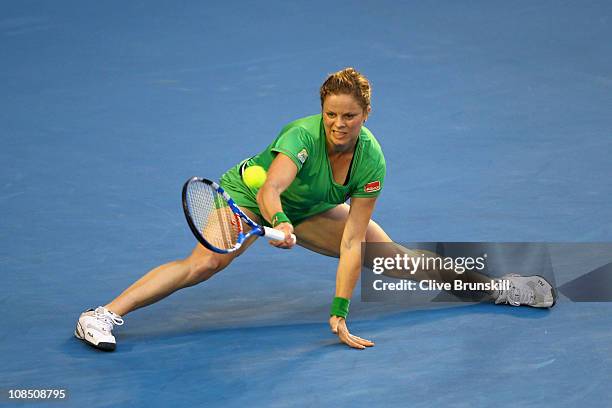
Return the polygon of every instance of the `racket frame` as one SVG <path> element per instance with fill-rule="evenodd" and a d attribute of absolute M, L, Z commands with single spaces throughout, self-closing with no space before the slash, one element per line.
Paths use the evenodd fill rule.
<path fill-rule="evenodd" d="M 187 180 L 184 185 L 182 191 L 182 200 L 183 210 L 188 224 L 192 232 L 198 241 L 208 249 L 217 253 L 225 254 L 233 252 L 239 249 L 248 238 L 253 235 L 264 236 L 268 235 L 269 239 L 281 232 L 265 226 L 261 226 L 255 222 L 241 210 L 219 184 L 211 180 L 194 176 Z M 220 194 L 227 203 L 235 218 L 238 230 L 237 242 L 234 247 L 227 249 L 219 248 L 209 243 L 196 226 L 192 218 L 187 201 L 187 193 L 190 183 L 201 182 L 210 186 Z M 251 230 L 245 234 L 242 225 L 242 219 L 251 227 Z"/>

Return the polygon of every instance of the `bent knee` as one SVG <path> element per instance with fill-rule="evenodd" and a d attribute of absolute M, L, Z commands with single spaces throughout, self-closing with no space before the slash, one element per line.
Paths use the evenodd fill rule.
<path fill-rule="evenodd" d="M 188 264 L 189 268 L 188 285 L 194 285 L 210 278 L 229 264 L 229 261 L 220 254 L 208 254 L 205 256 L 192 256 L 183 261 Z"/>

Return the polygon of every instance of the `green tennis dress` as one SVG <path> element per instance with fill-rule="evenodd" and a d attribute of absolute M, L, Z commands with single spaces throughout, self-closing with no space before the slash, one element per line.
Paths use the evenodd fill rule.
<path fill-rule="evenodd" d="M 221 177 L 220 184 L 239 206 L 247 208 L 262 218 L 256 199 L 257 189 L 246 186 L 242 180 L 241 173 L 247 166 L 258 165 L 267 170 L 278 153 L 285 154 L 294 162 L 298 169 L 295 180 L 281 195 L 281 202 L 284 212 L 295 225 L 312 216 L 329 210 L 353 197 L 377 197 L 382 189 L 386 172 L 386 164 L 380 145 L 369 130 L 362 126 L 349 172 L 348 179 L 345 185 L 337 184 L 334 180 L 327 152 L 326 138 L 321 114 L 299 119 L 290 123 L 283 128 L 278 136 L 264 151 L 253 157 L 245 160 L 230 169 Z"/>

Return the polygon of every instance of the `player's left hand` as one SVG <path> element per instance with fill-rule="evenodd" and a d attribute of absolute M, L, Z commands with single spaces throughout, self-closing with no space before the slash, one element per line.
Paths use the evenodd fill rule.
<path fill-rule="evenodd" d="M 365 349 L 367 347 L 371 347 L 375 345 L 374 342 L 359 337 L 351 334 L 348 329 L 344 318 L 335 316 L 331 316 L 329 320 L 330 327 L 332 332 L 338 335 L 341 342 L 353 348 L 361 349 Z"/>

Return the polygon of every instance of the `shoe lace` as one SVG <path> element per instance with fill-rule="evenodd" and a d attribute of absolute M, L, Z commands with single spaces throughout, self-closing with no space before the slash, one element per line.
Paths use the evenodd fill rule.
<path fill-rule="evenodd" d="M 114 325 L 123 325 L 124 323 L 123 319 L 117 315 L 103 308 L 97 308 L 94 313 L 96 319 L 101 325 L 104 330 L 109 332 L 113 330 Z"/>

